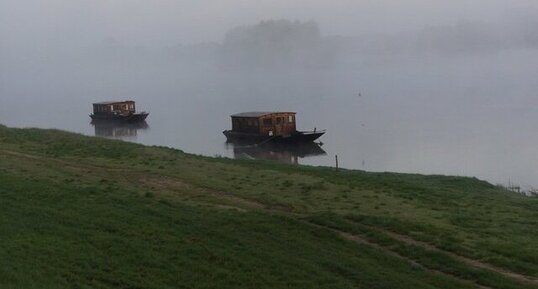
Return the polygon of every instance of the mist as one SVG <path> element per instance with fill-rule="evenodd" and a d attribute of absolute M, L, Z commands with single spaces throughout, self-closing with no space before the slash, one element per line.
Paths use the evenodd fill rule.
<path fill-rule="evenodd" d="M 221 131 L 229 126 L 229 115 L 240 111 L 271 110 L 298 111 L 299 126 L 324 128 L 329 131 L 322 141 L 328 155 L 302 159 L 303 164 L 330 165 L 334 154 L 340 155 L 344 167 L 370 170 L 470 175 L 501 183 L 509 179 L 530 187 L 538 186 L 535 182 L 538 151 L 532 146 L 538 139 L 533 128 L 538 119 L 533 109 L 538 103 L 538 19 L 538 2 L 529 0 L 511 1 L 344 1 L 238 1 L 144 1 L 140 0 L 100 1 L 45 0 L 41 1 L 0 1 L 0 123 L 10 126 L 56 128 L 92 135 L 97 134 L 87 118 L 93 101 L 135 99 L 140 108 L 151 112 L 147 128 L 140 129 L 133 141 L 177 147 L 193 153 L 233 156 L 224 146 Z"/>
<path fill-rule="evenodd" d="M 2 40 L 20 46 L 34 45 L 85 46 L 112 37 L 127 45 L 139 45 L 151 47 L 158 47 L 183 43 L 189 44 L 202 42 L 221 41 L 228 30 L 237 26 L 253 24 L 265 19 L 288 19 L 305 21 L 314 20 L 321 24 L 323 35 L 341 35 L 354 36 L 373 33 L 396 33 L 421 29 L 426 26 L 451 25 L 461 20 L 490 23 L 496 25 L 519 22 L 521 18 L 533 19 L 538 5 L 535 1 L 529 0 L 510 1 L 504 0 L 478 1 L 439 1 L 411 0 L 399 3 L 386 0 L 355 1 L 347 0 L 332 1 L 306 0 L 286 1 L 282 0 L 244 1 L 238 0 L 216 1 L 172 1 L 160 0 L 148 2 L 143 0 L 93 1 L 48 0 L 44 1 L 8 1 L 2 0 L 0 4 Z"/>

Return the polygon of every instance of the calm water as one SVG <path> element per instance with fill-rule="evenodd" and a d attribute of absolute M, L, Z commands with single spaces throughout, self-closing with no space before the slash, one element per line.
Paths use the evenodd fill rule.
<path fill-rule="evenodd" d="M 333 166 L 335 153 L 339 156 L 340 166 L 367 170 L 475 176 L 493 183 L 515 183 L 525 187 L 538 187 L 538 52 L 518 50 L 477 56 L 439 57 L 416 57 L 394 60 L 389 58 L 372 60 L 358 58 L 326 69 L 240 72 L 203 67 L 187 70 L 172 66 L 154 66 L 143 64 L 90 65 L 82 67 L 62 62 L 63 68 L 52 74 L 45 71 L 46 66 L 59 67 L 59 63 L 24 64 L 3 75 L 0 102 L 0 122 L 9 126 L 55 128 L 153 145 L 171 146 L 196 154 L 272 159 L 290 163 Z M 230 127 L 229 114 L 257 110 L 276 110 L 297 111 L 298 129 L 327 129 L 327 134 L 321 138 L 323 146 L 300 149 L 271 148 L 263 150 L 226 144 L 222 131 Z M 134 126 L 95 126 L 90 123 L 91 102 L 111 99 L 135 99 L 139 109 L 151 112 L 146 125 Z"/>

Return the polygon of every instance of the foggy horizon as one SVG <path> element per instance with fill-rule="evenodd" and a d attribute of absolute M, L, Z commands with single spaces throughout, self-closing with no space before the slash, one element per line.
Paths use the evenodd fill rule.
<path fill-rule="evenodd" d="M 259 1 L 252 3 L 247 1 L 233 0 L 219 2 L 203 1 L 140 1 L 95 1 L 87 2 L 63 0 L 52 0 L 37 2 L 20 1 L 16 2 L 2 0 L 0 4 L 0 39 L 3 47 L 14 47 L 35 46 L 48 47 L 65 46 L 82 47 L 95 45 L 109 39 L 128 46 L 142 46 L 152 48 L 211 42 L 222 42 L 227 31 L 235 27 L 253 25 L 261 21 L 285 19 L 303 21 L 314 21 L 318 23 L 323 36 L 336 35 L 350 37 L 355 37 L 373 34 L 385 34 L 412 33 L 431 26 L 453 26 L 463 22 L 479 23 L 499 29 L 505 27 L 526 25 L 530 21 L 535 23 L 534 16 L 538 10 L 538 3 L 530 0 L 509 1 L 505 0 L 487 1 L 434 1 L 416 0 L 403 2 L 385 1 L 305 1 Z"/>

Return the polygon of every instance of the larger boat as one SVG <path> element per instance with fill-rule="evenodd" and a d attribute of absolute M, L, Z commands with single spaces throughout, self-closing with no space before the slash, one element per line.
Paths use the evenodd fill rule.
<path fill-rule="evenodd" d="M 272 142 L 281 142 L 298 143 L 313 142 L 325 133 L 325 130 L 301 131 L 296 130 L 296 123 L 295 112 L 245 112 L 231 115 L 232 123 L 232 129 L 223 131 L 228 141 L 244 141 L 257 143 Z"/>
<path fill-rule="evenodd" d="M 144 121 L 149 114 L 150 113 L 144 112 L 137 112 L 136 109 L 135 102 L 130 100 L 125 101 L 110 101 L 95 103 L 93 105 L 93 113 L 89 115 L 93 121 L 106 121 L 133 122 L 137 122 Z"/>

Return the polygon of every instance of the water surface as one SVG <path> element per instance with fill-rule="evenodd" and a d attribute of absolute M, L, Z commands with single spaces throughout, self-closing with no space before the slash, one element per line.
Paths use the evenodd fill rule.
<path fill-rule="evenodd" d="M 88 63 L 84 65 L 47 59 L 40 63 L 19 63 L 1 77 L 0 123 L 17 127 L 57 128 L 89 135 L 122 139 L 145 144 L 175 147 L 191 153 L 232 157 L 261 158 L 300 164 L 334 166 L 334 156 L 338 155 L 341 167 L 366 170 L 474 176 L 495 183 L 514 183 L 527 187 L 538 187 L 538 52 L 531 50 L 511 50 L 503 52 L 453 56 L 413 56 L 395 59 L 390 57 L 374 59 L 360 57 L 324 68 L 272 70 L 236 70 L 200 65 L 187 69 L 173 63 Z M 229 114 L 247 111 L 274 111 L 296 111 L 298 129 L 327 129 L 320 151 L 302 151 L 271 148 L 267 150 L 237 147 L 226 143 L 222 131 L 231 127 Z M 91 102 L 116 99 L 135 99 L 139 109 L 151 112 L 146 125 L 130 127 L 97 126 L 90 124 Z M 50 72 L 47 67 L 61 68 Z"/>

